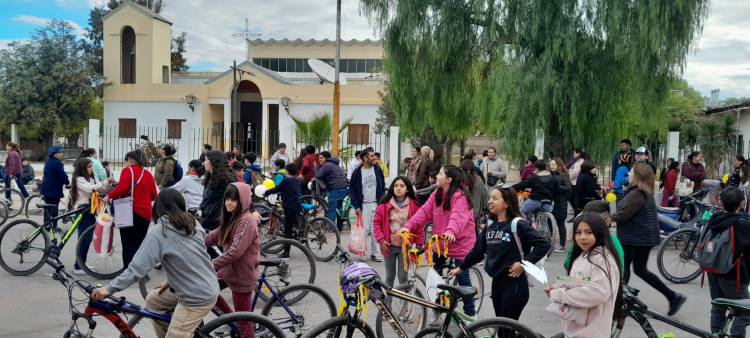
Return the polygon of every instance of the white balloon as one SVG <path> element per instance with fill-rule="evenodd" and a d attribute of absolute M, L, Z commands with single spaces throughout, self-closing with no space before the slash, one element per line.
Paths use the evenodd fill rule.
<path fill-rule="evenodd" d="M 268 188 L 262 185 L 257 185 L 254 189 L 254 194 L 258 197 L 263 198 L 265 193 L 268 189 Z"/>
<path fill-rule="evenodd" d="M 313 182 L 311 181 L 309 182 L 308 182 L 307 186 L 309 190 L 312 190 L 313 188 Z"/>
<path fill-rule="evenodd" d="M 278 198 L 277 194 L 272 194 L 268 196 L 267 199 L 269 203 L 274 204 L 276 203 Z"/>

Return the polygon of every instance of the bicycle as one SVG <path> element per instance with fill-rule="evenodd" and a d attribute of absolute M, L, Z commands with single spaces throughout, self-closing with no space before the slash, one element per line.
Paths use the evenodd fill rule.
<path fill-rule="evenodd" d="M 343 199 L 341 208 L 337 208 L 337 225 L 341 229 L 351 229 L 352 221 L 356 222 L 356 215 L 353 215 L 351 211 L 354 210 L 354 207 L 350 200 L 348 195 Z"/>
<path fill-rule="evenodd" d="M 138 316 L 169 324 L 172 315 L 155 313 L 144 309 L 137 305 L 127 301 L 125 297 L 108 296 L 106 300 L 96 301 L 90 300 L 90 295 L 95 288 L 85 280 L 75 280 L 58 260 L 48 257 L 45 262 L 54 268 L 53 279 L 59 281 L 68 291 L 69 310 L 72 316 L 72 322 L 63 337 L 75 338 L 92 337 L 97 324 L 94 318 L 100 316 L 110 322 L 124 338 L 137 338 L 138 336 L 132 327 L 125 320 L 127 315 Z M 195 337 L 242 337 L 248 333 L 243 331 L 252 328 L 256 337 L 267 338 L 275 337 L 280 338 L 286 337 L 282 331 L 271 321 L 259 315 L 249 312 L 238 312 L 216 318 L 200 325 L 195 332 Z M 88 327 L 85 335 L 79 327 L 77 322 L 81 319 L 85 321 Z M 80 292 L 81 298 L 76 298 L 75 292 Z M 84 304 L 86 304 L 83 310 L 78 309 Z"/>
<path fill-rule="evenodd" d="M 314 204 L 302 203 L 302 207 L 301 214 L 296 216 L 298 219 L 297 226 L 294 230 L 292 238 L 296 239 L 308 247 L 313 254 L 316 260 L 324 262 L 330 261 L 335 257 L 340 241 L 340 234 L 334 223 L 326 217 L 319 217 L 314 215 L 316 208 Z M 271 203 L 268 198 L 264 198 L 265 204 L 260 203 L 256 205 L 256 210 L 261 214 L 261 218 L 260 230 L 262 242 L 272 240 L 283 236 L 283 224 L 286 216 L 280 202 Z"/>
<path fill-rule="evenodd" d="M 736 316 L 741 313 L 746 313 L 750 312 L 750 299 L 729 299 L 719 298 L 712 300 L 711 304 L 725 308 L 728 314 L 727 320 L 722 330 L 717 333 L 712 333 L 695 327 L 687 323 L 682 322 L 673 318 L 656 312 L 651 309 L 637 297 L 639 290 L 624 284 L 623 285 L 623 309 L 626 316 L 633 319 L 641 328 L 647 338 L 660 338 L 649 322 L 649 318 L 656 320 L 674 327 L 693 335 L 704 338 L 729 338 L 731 328 Z M 624 324 L 624 320 L 619 322 L 614 322 L 611 335 L 612 338 L 619 338 Z M 559 333 L 551 338 L 564 338 L 563 334 Z"/>
<path fill-rule="evenodd" d="M 26 200 L 18 189 L 8 187 L 4 188 L 0 188 L 0 202 L 6 205 L 8 209 L 8 218 L 13 218 L 19 215 L 24 211 L 25 201 Z M 8 197 L 5 196 L 8 195 Z"/>
<path fill-rule="evenodd" d="M 679 284 L 688 283 L 696 279 L 701 273 L 701 269 L 698 261 L 700 236 L 705 232 L 708 221 L 713 213 L 719 212 L 720 208 L 701 203 L 696 200 L 698 204 L 698 214 L 690 222 L 679 224 L 679 229 L 674 231 L 668 236 L 662 242 L 659 246 L 657 254 L 657 267 L 661 275 L 670 282 Z"/>
<path fill-rule="evenodd" d="M 2 226 L 6 222 L 9 217 L 9 211 L 8 207 L 4 203 L 0 203 L 0 226 Z"/>
<path fill-rule="evenodd" d="M 309 284 L 296 284 L 278 292 L 266 278 L 267 272 L 270 267 L 279 267 L 287 264 L 288 258 L 276 258 L 261 261 L 258 265 L 263 268 L 258 281 L 250 311 L 254 312 L 261 294 L 261 290 L 265 288 L 271 293 L 271 300 L 266 302 L 260 314 L 265 318 L 269 319 L 282 330 L 291 332 L 297 337 L 301 337 L 303 333 L 310 329 L 312 322 L 320 321 L 320 317 L 313 320 L 311 315 L 321 313 L 311 307 L 325 306 L 320 309 L 327 309 L 329 316 L 324 318 L 336 317 L 336 309 L 333 299 L 319 287 Z M 135 316 L 127 323 L 131 327 L 136 327 L 143 317 Z M 216 307 L 212 311 L 216 316 L 228 315 Z M 302 303 L 303 298 L 306 302 Z"/>
<path fill-rule="evenodd" d="M 439 294 L 439 303 L 433 303 L 387 286 L 376 276 L 369 276 L 358 281 L 364 288 L 352 295 L 343 295 L 344 301 L 340 310 L 341 315 L 323 322 L 303 337 L 310 338 L 324 336 L 328 338 L 337 338 L 343 336 L 348 338 L 359 337 L 374 338 L 375 334 L 366 322 L 362 318 L 366 313 L 368 300 L 373 302 L 382 316 L 389 324 L 394 331 L 396 337 L 405 338 L 409 337 L 400 324 L 394 319 L 394 315 L 386 305 L 385 301 L 386 297 L 394 297 L 446 315 L 442 327 L 430 327 L 419 331 L 414 337 L 418 338 L 425 337 L 455 337 L 449 330 L 450 323 L 455 323 L 460 331 L 457 337 L 494 337 L 501 329 L 503 334 L 514 335 L 518 337 L 539 338 L 538 334 L 518 322 L 503 318 L 494 318 L 481 320 L 468 324 L 455 310 L 458 302 L 461 298 L 477 293 L 476 288 L 441 284 L 437 287 L 441 290 Z M 347 252 L 339 252 L 339 262 L 343 264 L 349 260 Z"/>
<path fill-rule="evenodd" d="M 47 257 L 57 258 L 78 227 L 85 213 L 89 212 L 89 206 L 83 206 L 76 209 L 48 220 L 41 225 L 29 219 L 16 220 L 10 223 L 0 231 L 0 266 L 10 273 L 16 276 L 25 276 L 34 273 L 44 265 Z M 79 256 L 83 249 L 83 241 L 79 241 L 76 245 L 76 260 L 83 271 L 88 275 L 98 279 L 112 279 L 125 270 L 121 258 L 121 250 L 113 246 L 110 252 L 102 254 L 96 254 L 94 248 L 90 246 L 86 257 Z M 57 226 L 56 221 L 76 215 L 70 228 L 64 232 Z M 80 237 L 92 236 L 96 226 L 92 226 L 84 231 Z M 112 239 L 119 237 L 119 231 L 117 227 L 113 227 Z M 36 253 L 41 255 L 38 259 L 27 262 L 29 256 Z M 57 205 L 39 204 L 39 208 L 57 208 Z M 102 266 L 92 264 L 99 261 L 103 262 Z M 20 266 L 11 266 L 16 260 Z"/>
<path fill-rule="evenodd" d="M 540 209 L 531 213 L 532 214 L 527 215 L 529 222 L 536 231 L 551 243 L 556 243 L 555 239 L 558 235 L 557 224 L 555 217 L 551 212 L 544 211 L 545 209 L 552 210 L 553 206 L 553 202 L 549 200 L 542 200 Z M 519 199 L 519 207 L 526 201 L 528 195 L 524 192 L 518 192 L 517 195 Z M 551 255 L 553 251 L 551 247 L 547 254 L 547 258 Z"/>

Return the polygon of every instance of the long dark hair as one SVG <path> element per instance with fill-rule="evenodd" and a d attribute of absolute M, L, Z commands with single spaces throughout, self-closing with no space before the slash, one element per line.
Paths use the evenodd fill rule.
<path fill-rule="evenodd" d="M 520 207 L 517 198 L 515 189 L 511 187 L 496 186 L 490 191 L 495 190 L 499 191 L 501 195 L 503 200 L 507 203 L 506 216 L 506 220 L 511 220 L 518 217 L 523 217 L 520 211 Z M 496 221 L 498 220 L 497 215 L 490 213 L 489 216 L 491 220 Z"/>
<path fill-rule="evenodd" d="M 82 176 L 85 180 L 89 180 L 93 177 L 88 174 L 88 165 L 92 164 L 91 160 L 87 158 L 80 158 L 75 162 L 74 167 L 72 178 L 69 203 L 70 206 L 74 206 L 77 201 L 77 194 L 78 190 L 77 183 L 77 178 Z"/>
<path fill-rule="evenodd" d="M 437 206 L 442 206 L 445 211 L 451 210 L 451 201 L 452 197 L 457 191 L 461 191 L 466 198 L 470 209 L 472 209 L 471 200 L 468 198 L 469 194 L 465 187 L 466 176 L 464 171 L 453 165 L 446 165 L 441 168 L 446 176 L 452 180 L 447 192 L 443 192 L 442 188 L 438 188 L 435 193 L 435 201 Z"/>
<path fill-rule="evenodd" d="M 157 197 L 152 208 L 152 218 L 154 223 L 157 223 L 159 219 L 163 217 L 176 229 L 184 232 L 188 235 L 193 235 L 196 231 L 195 218 L 186 211 L 186 203 L 183 194 L 174 189 L 170 188 L 161 191 Z"/>
<path fill-rule="evenodd" d="M 466 178 L 471 178 L 473 174 L 481 179 L 482 183 L 486 183 L 484 177 L 481 171 L 479 170 L 471 159 L 466 159 L 461 162 L 461 169 L 466 173 Z M 470 190 L 473 188 L 474 179 L 467 179 L 467 189 Z"/>
<path fill-rule="evenodd" d="M 79 156 L 79 160 L 81 158 L 87 158 L 91 157 L 96 154 L 96 150 L 93 148 L 89 148 L 82 150 Z"/>
<path fill-rule="evenodd" d="M 237 206 L 233 212 L 229 213 L 226 209 L 222 201 L 222 212 L 220 222 L 220 230 L 219 243 L 223 245 L 231 243 L 234 232 L 235 223 L 242 213 L 242 207 L 240 195 L 238 188 L 235 185 L 229 184 L 225 191 L 223 201 L 229 199 L 237 201 Z"/>
<path fill-rule="evenodd" d="M 213 150 L 206 153 L 206 159 L 211 162 L 212 172 L 207 172 L 204 181 L 204 186 L 213 190 L 222 189 L 230 183 L 234 182 L 234 175 L 229 166 L 225 154 L 220 151 Z"/>
<path fill-rule="evenodd" d="M 400 180 L 406 185 L 406 193 L 405 197 L 407 197 L 413 201 L 416 201 L 416 197 L 415 192 L 413 185 L 409 179 L 405 176 L 398 176 L 392 181 L 390 186 L 387 192 L 379 202 L 381 204 L 386 204 L 390 202 L 391 198 L 395 197 L 394 189 L 395 187 L 395 183 Z"/>
<path fill-rule="evenodd" d="M 131 160 L 135 161 L 137 166 L 143 166 L 144 164 L 143 160 L 145 156 L 144 155 L 143 151 L 141 149 L 137 149 L 127 153 L 125 157 L 125 160 Z"/>
<path fill-rule="evenodd" d="M 612 268 L 608 260 L 604 257 L 605 266 L 601 266 L 592 262 L 591 257 L 597 254 L 604 255 L 604 253 L 593 250 L 601 246 L 604 250 L 608 250 L 614 259 L 616 271 L 623 271 L 620 265 L 620 257 L 611 238 L 607 224 L 603 217 L 597 213 L 586 213 L 575 222 L 573 228 L 574 244 L 575 242 L 575 235 L 579 225 L 584 222 L 589 226 L 596 239 L 595 243 L 590 250 L 586 258 L 588 262 L 595 266 L 604 272 L 611 284 L 612 278 Z M 618 284 L 618 290 L 615 301 L 615 305 L 613 317 L 616 321 L 624 318 L 624 314 L 622 310 L 622 276 Z M 566 269 L 568 275 L 570 275 L 573 263 L 584 251 L 576 244 L 572 248 L 571 263 Z"/>

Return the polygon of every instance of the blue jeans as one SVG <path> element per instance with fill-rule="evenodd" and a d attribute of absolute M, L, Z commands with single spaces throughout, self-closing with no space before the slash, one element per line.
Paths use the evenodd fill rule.
<path fill-rule="evenodd" d="M 96 219 L 95 215 L 91 214 L 89 207 L 83 211 L 83 215 L 77 229 L 79 237 L 79 241 L 81 242 L 80 250 L 77 254 L 77 258 L 80 257 L 81 259 L 81 263 L 85 264 L 87 255 L 93 238 L 93 232 L 89 232 L 85 237 L 82 237 L 84 232 L 95 225 Z M 75 269 L 80 269 L 78 260 L 76 258 Z M 78 215 L 73 216 L 78 218 Z"/>
<path fill-rule="evenodd" d="M 326 217 L 330 220 L 336 225 L 337 213 L 337 207 L 342 200 L 346 197 L 347 193 L 347 188 L 338 188 L 340 189 L 331 190 L 328 194 L 328 207 Z"/>
<path fill-rule="evenodd" d="M 548 203 L 542 204 L 542 201 L 534 200 L 530 199 L 525 201 L 520 211 L 528 218 L 531 214 L 540 210 L 546 212 L 552 212 L 553 208 L 553 205 L 551 201 Z"/>
<path fill-rule="evenodd" d="M 476 315 L 475 303 L 474 296 L 470 296 L 463 298 L 463 306 L 464 314 L 471 316 Z M 468 269 L 456 276 L 457 281 L 460 286 L 467 286 L 471 287 L 472 283 L 470 277 L 470 272 Z M 447 267 L 447 259 L 444 257 L 439 257 L 434 260 L 435 266 L 435 270 L 442 275 L 442 271 Z M 458 266 L 462 265 L 463 261 L 461 260 L 455 259 L 455 265 Z"/>
<path fill-rule="evenodd" d="M 27 192 L 24 184 L 19 176 L 17 176 L 13 178 L 15 180 L 19 190 L 24 198 L 26 198 L 29 196 L 28 192 Z M 7 188 L 11 188 L 12 186 L 9 176 L 5 176 L 4 180 L 6 189 Z M 5 195 L 6 199 L 10 200 L 11 196 L 10 195 L 10 191 L 7 191 Z"/>

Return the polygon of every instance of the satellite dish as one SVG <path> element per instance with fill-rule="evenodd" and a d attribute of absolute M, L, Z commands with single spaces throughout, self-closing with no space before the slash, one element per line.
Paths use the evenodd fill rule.
<path fill-rule="evenodd" d="M 318 59 L 308 59 L 308 64 L 312 70 L 318 77 L 321 83 L 327 82 L 332 84 L 335 83 L 335 68 L 328 64 Z M 339 76 L 340 85 L 346 85 L 347 83 L 346 78 Z"/>

